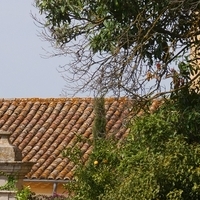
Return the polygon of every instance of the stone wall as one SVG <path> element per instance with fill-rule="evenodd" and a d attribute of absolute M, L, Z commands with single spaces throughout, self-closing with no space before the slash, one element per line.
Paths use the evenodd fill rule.
<path fill-rule="evenodd" d="M 0 131 L 0 200 L 15 200 L 16 192 L 18 190 L 22 189 L 22 186 L 23 180 L 25 176 L 31 169 L 34 163 L 30 162 L 23 162 L 22 159 L 22 154 L 19 149 L 15 146 L 12 145 L 9 140 L 10 132 Z"/>

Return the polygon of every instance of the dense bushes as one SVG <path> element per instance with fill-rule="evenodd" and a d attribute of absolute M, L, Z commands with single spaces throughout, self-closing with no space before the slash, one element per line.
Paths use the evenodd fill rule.
<path fill-rule="evenodd" d="M 185 88 L 164 102 L 162 106 L 155 112 L 150 114 L 148 112 L 141 117 L 134 118 L 130 130 L 130 134 L 121 144 L 111 141 L 100 139 L 95 149 L 90 158 L 89 162 L 84 166 L 78 166 L 76 172 L 76 180 L 65 186 L 73 193 L 70 199 L 77 200 L 94 200 L 98 199 L 105 200 L 111 200 L 115 199 L 120 200 L 128 199 L 155 200 L 175 200 L 200 199 L 200 136 L 199 132 L 200 128 L 200 95 Z"/>
<path fill-rule="evenodd" d="M 115 186 L 117 179 L 117 170 L 116 166 L 120 164 L 119 156 L 120 156 L 115 142 L 111 140 L 105 140 L 100 138 L 96 144 L 96 147 L 91 156 L 87 164 L 83 166 L 83 165 L 79 164 L 76 169 L 75 174 L 75 180 L 71 182 L 66 185 L 66 189 L 70 192 L 71 196 L 70 200 L 71 199 L 75 200 L 82 199 L 95 200 L 102 197 L 105 193 Z"/>

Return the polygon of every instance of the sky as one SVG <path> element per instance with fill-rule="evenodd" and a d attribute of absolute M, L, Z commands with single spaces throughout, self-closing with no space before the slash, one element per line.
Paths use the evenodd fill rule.
<path fill-rule="evenodd" d="M 34 0 L 5 0 L 1 1 L 0 8 L 0 49 L 0 98 L 56 98 L 62 96 L 62 90 L 66 83 L 61 76 L 63 75 L 58 72 L 59 66 L 67 63 L 67 57 L 51 58 L 46 59 L 42 56 L 47 54 L 44 50 L 53 51 L 48 42 L 43 42 L 38 35 L 41 29 L 36 26 L 32 17 L 31 18 L 31 13 L 39 17 L 38 10 L 33 5 Z"/>
<path fill-rule="evenodd" d="M 52 52 L 54 50 L 48 42 L 43 41 L 38 35 L 42 30 L 34 24 L 34 20 L 31 15 L 31 14 L 41 17 L 37 9 L 33 6 L 34 0 L 2 0 L 0 6 L 0 57 L 0 98 L 52 98 L 63 97 L 63 90 L 67 84 L 62 77 L 63 74 L 58 72 L 60 66 L 62 66 L 67 63 L 71 59 L 68 57 L 56 57 L 45 59 L 46 51 Z M 77 94 L 76 96 L 86 97 L 91 94 Z"/>

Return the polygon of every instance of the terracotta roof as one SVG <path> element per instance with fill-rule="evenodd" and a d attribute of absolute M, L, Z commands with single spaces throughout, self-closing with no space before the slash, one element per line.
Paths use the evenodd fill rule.
<path fill-rule="evenodd" d="M 92 138 L 92 123 L 94 119 L 93 104 L 93 98 L 60 98 L 44 99 L 37 98 L 21 99 L 0 99 L 0 129 L 3 130 L 12 132 L 10 140 L 14 145 L 18 146 L 22 153 L 23 157 L 23 161 L 31 161 L 36 162 L 31 171 L 26 178 L 33 179 L 57 179 L 66 180 L 72 178 L 72 172 L 74 165 L 69 159 L 62 156 L 62 151 L 67 147 L 72 147 L 75 145 L 79 145 L 81 150 L 83 153 L 83 158 L 87 160 L 88 156 L 91 151 L 91 145 L 86 142 L 80 143 L 77 138 L 77 134 L 84 138 Z M 113 135 L 119 139 L 123 138 L 128 132 L 126 124 L 129 111 L 128 101 L 124 98 L 117 99 L 113 98 L 107 98 L 105 102 L 107 125 L 107 135 Z"/>

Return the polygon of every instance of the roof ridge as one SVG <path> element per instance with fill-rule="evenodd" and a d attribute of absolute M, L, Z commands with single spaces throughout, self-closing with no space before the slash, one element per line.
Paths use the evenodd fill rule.
<path fill-rule="evenodd" d="M 69 99 L 73 100 L 86 99 L 84 100 L 90 99 L 94 99 L 91 97 L 82 97 L 84 98 L 80 97 L 54 97 L 50 98 L 52 97 L 45 98 L 41 97 L 43 98 L 37 97 L 31 97 L 27 98 L 0 98 L 0 101 L 45 101 L 43 100 L 48 101 L 56 101 L 67 100 L 71 100 Z"/>
<path fill-rule="evenodd" d="M 31 97 L 25 98 L 21 97 L 23 98 L 0 98 L 0 101 L 10 101 L 8 100 L 13 101 L 30 101 L 30 100 L 35 101 L 52 100 L 50 101 L 65 100 L 92 100 L 96 98 L 94 97 L 46 97 L 48 98 L 40 97 Z M 126 97 L 105 97 L 105 99 L 110 100 L 127 100 L 130 98 Z"/>

